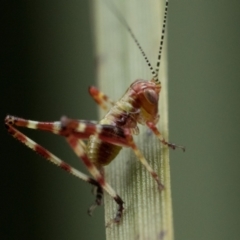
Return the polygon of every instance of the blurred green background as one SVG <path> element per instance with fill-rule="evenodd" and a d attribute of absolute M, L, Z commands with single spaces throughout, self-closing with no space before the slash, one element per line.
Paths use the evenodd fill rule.
<path fill-rule="evenodd" d="M 240 155 L 239 151 L 240 119 L 240 73 L 239 69 L 240 57 L 240 1 L 170 1 L 168 31 L 170 130 L 170 139 L 187 146 L 187 151 L 184 155 L 179 151 L 171 152 L 171 168 L 174 223 L 175 227 L 175 239 L 239 239 L 240 233 Z M 1 28 L 1 86 L 0 105 L 2 122 L 6 114 L 10 114 L 34 120 L 57 120 L 63 115 L 81 119 L 97 119 L 97 108 L 88 94 L 87 87 L 95 83 L 94 40 L 91 34 L 92 28 L 90 21 L 90 1 L 1 1 Z M 85 211 L 94 200 L 90 191 L 91 187 L 51 165 L 8 135 L 2 123 L 1 134 L 1 194 L 0 239 L 105 239 L 104 231 L 103 208 L 98 208 L 90 219 Z M 46 133 L 24 130 L 25 133 L 49 149 L 58 156 L 80 169 L 86 172 L 62 138 Z"/>

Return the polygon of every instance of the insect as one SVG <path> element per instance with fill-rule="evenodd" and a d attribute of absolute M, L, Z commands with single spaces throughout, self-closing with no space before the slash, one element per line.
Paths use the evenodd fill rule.
<path fill-rule="evenodd" d="M 130 147 L 134 152 L 139 160 L 157 183 L 159 189 L 163 191 L 164 187 L 161 183 L 157 174 L 152 168 L 136 145 L 133 139 L 133 135 L 139 133 L 138 124 L 146 125 L 157 137 L 163 144 L 173 149 L 178 148 L 185 150 L 184 147 L 167 142 L 162 136 L 156 125 L 159 119 L 158 107 L 158 103 L 161 87 L 161 83 L 158 78 L 158 75 L 165 31 L 168 7 L 168 1 L 166 1 L 164 19 L 162 32 L 156 69 L 154 70 L 132 31 L 125 20 L 113 9 L 120 20 L 129 32 L 145 59 L 152 72 L 153 77 L 150 81 L 142 80 L 135 80 L 126 91 L 120 100 L 114 102 L 96 88 L 90 86 L 89 93 L 100 106 L 105 109 L 107 104 L 113 105 L 103 119 L 99 122 L 71 119 L 64 116 L 59 121 L 53 122 L 42 122 L 29 120 L 8 115 L 5 119 L 5 125 L 8 131 L 12 136 L 43 157 L 66 171 L 96 187 L 97 191 L 95 203 L 89 208 L 89 215 L 93 211 L 95 207 L 101 204 L 104 190 L 114 199 L 118 206 L 116 215 L 113 221 L 119 223 L 122 217 L 124 208 L 122 199 L 110 185 L 105 180 L 103 174 L 103 167 L 112 161 L 123 147 Z M 16 127 L 23 127 L 47 131 L 64 137 L 79 159 L 81 159 L 93 177 L 92 178 L 80 172 L 63 161 L 46 149 L 38 144 L 16 129 Z M 87 145 L 83 140 L 88 140 Z"/>

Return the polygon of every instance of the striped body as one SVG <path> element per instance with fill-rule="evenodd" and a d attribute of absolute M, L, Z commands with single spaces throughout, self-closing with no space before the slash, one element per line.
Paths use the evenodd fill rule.
<path fill-rule="evenodd" d="M 138 134 L 139 130 L 137 124 L 141 124 L 145 125 L 148 120 L 156 124 L 159 118 L 158 111 L 158 103 L 160 88 L 160 83 L 153 81 L 136 80 L 128 89 L 119 101 L 117 101 L 114 105 L 100 122 L 101 125 L 110 125 L 130 129 L 132 134 Z M 121 146 L 100 140 L 97 135 L 91 135 L 87 147 L 87 154 L 90 160 L 99 168 L 110 163 L 117 155 L 122 148 Z M 114 137 L 118 138 L 117 133 Z M 95 98 L 100 99 L 98 96 Z"/>

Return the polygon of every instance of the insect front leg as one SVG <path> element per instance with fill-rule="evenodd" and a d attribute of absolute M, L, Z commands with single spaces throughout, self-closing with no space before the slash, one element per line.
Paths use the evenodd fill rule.
<path fill-rule="evenodd" d="M 109 104 L 113 106 L 115 105 L 115 102 L 112 100 L 106 95 L 102 92 L 98 90 L 95 86 L 90 86 L 88 90 L 89 90 L 89 93 L 97 104 L 101 106 L 100 107 L 104 110 L 108 110 L 108 108 L 106 104 L 105 103 Z"/>
<path fill-rule="evenodd" d="M 166 145 L 171 148 L 175 150 L 177 148 L 179 148 L 183 150 L 184 151 L 185 151 L 185 147 L 183 146 L 175 145 L 177 144 L 170 143 L 165 140 L 162 135 L 157 128 L 155 124 L 151 122 L 147 122 L 147 125 L 149 128 L 157 137 L 164 145 Z"/>

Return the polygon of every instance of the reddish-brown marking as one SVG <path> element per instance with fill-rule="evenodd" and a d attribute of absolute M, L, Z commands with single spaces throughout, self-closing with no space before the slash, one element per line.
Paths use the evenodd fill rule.
<path fill-rule="evenodd" d="M 127 138 L 128 136 L 129 131 L 128 129 L 124 129 L 120 127 L 116 126 L 108 125 L 102 125 L 102 129 L 98 136 L 101 140 L 111 143 L 120 144 L 124 145 L 129 146 Z"/>
<path fill-rule="evenodd" d="M 84 132 L 81 132 L 88 135 L 88 137 L 96 132 L 96 124 L 90 123 L 83 123 L 86 124 L 86 128 L 85 128 Z"/>
<path fill-rule="evenodd" d="M 68 131 L 69 136 L 70 134 L 77 138 L 82 139 L 87 139 L 94 133 L 84 132 L 78 132 L 71 130 L 73 131 Z M 64 133 L 63 135 L 65 136 Z M 94 132 L 95 134 L 95 131 Z"/>
<path fill-rule="evenodd" d="M 158 179 L 158 174 L 157 176 L 156 172 L 151 172 L 151 176 L 152 174 L 153 178 Z"/>
<path fill-rule="evenodd" d="M 35 151 L 41 155 L 43 157 L 47 159 L 49 159 L 51 156 L 48 151 L 41 146 L 37 144 L 35 146 Z"/>
<path fill-rule="evenodd" d="M 106 102 L 108 99 L 109 98 L 105 95 L 103 95 L 103 98 Z"/>
<path fill-rule="evenodd" d="M 81 158 L 87 168 L 89 169 L 93 168 L 94 165 L 93 164 L 87 156 L 88 155 L 84 154 L 82 156 L 78 156 L 81 157 Z"/>
<path fill-rule="evenodd" d="M 98 90 L 95 86 L 90 86 L 89 89 L 89 93 L 94 96 L 98 95 L 99 91 Z"/>
<path fill-rule="evenodd" d="M 100 97 L 101 93 L 100 92 L 95 86 L 91 86 L 90 88 L 89 86 L 89 92 L 94 98 L 96 100 L 100 102 L 101 102 L 101 98 Z M 102 94 L 102 99 L 106 101 L 108 100 L 108 97 L 106 95 Z"/>
<path fill-rule="evenodd" d="M 14 116 L 13 121 L 16 126 L 25 127 L 28 125 L 28 120 L 26 120 L 21 118 L 17 118 L 15 117 Z"/>
<path fill-rule="evenodd" d="M 75 137 L 70 136 L 68 139 L 68 141 L 71 146 L 71 147 L 75 149 L 77 147 L 78 143 L 78 139 Z"/>
<path fill-rule="evenodd" d="M 60 169 L 61 168 L 66 171 L 69 172 L 71 171 L 71 166 L 68 164 L 64 162 L 63 161 L 60 165 Z"/>
<path fill-rule="evenodd" d="M 10 125 L 6 125 L 8 129 L 8 132 L 14 137 L 23 143 L 25 143 L 27 141 L 27 137 L 18 131 Z"/>
<path fill-rule="evenodd" d="M 15 137 L 20 141 L 23 143 L 27 142 L 27 138 L 25 137 L 26 136 L 18 132 L 15 132 Z"/>
<path fill-rule="evenodd" d="M 78 154 L 78 157 L 80 157 L 88 169 L 94 168 L 93 167 L 94 165 L 93 164 L 84 152 L 82 149 L 83 153 L 79 156 Z M 77 147 L 82 147 L 78 145 L 78 139 L 76 137 L 72 136 L 71 136 L 67 139 L 68 141 L 68 142 L 70 145 L 74 150 L 75 152 L 77 151 L 75 151 Z"/>
<path fill-rule="evenodd" d="M 157 181 L 158 186 L 159 190 L 163 190 L 165 188 L 163 184 L 161 184 L 161 183 L 158 176 L 156 172 L 152 171 L 154 172 L 151 172 L 152 177 Z"/>
<path fill-rule="evenodd" d="M 97 182 L 102 186 L 106 185 L 105 184 L 105 179 L 101 176 L 100 175 L 97 179 Z"/>
<path fill-rule="evenodd" d="M 53 132 L 54 127 L 53 123 L 49 122 L 38 122 L 37 127 L 37 128 L 41 130 L 45 130 L 48 131 Z"/>
<path fill-rule="evenodd" d="M 81 121 L 70 119 L 69 119 L 66 117 L 63 118 L 61 118 L 61 122 L 62 124 L 63 130 L 61 130 L 61 133 L 64 135 L 66 132 L 68 135 L 72 134 L 77 137 L 83 139 L 85 139 L 90 138 L 88 137 L 96 132 L 96 124 L 92 123 L 89 121 Z M 80 124 L 85 124 L 86 127 L 85 127 L 84 131 L 78 131 L 77 128 L 78 128 Z"/>

